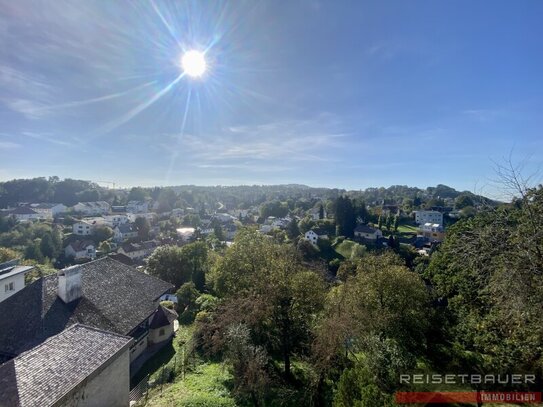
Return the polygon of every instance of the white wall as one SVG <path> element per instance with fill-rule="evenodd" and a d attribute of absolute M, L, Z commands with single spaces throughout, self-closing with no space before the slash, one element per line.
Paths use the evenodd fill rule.
<path fill-rule="evenodd" d="M 91 235 L 93 230 L 92 226 L 86 223 L 82 222 L 78 222 L 73 224 L 72 230 L 74 234 L 82 236 L 89 235 Z"/>
<path fill-rule="evenodd" d="M 0 303 L 25 287 L 25 281 L 24 277 L 25 273 L 22 273 L 0 280 Z M 14 289 L 6 292 L 5 286 L 11 284 L 9 283 L 13 283 Z"/>
<path fill-rule="evenodd" d="M 434 223 L 443 224 L 443 214 L 439 212 L 435 211 L 416 211 L 415 214 L 415 221 L 417 224 Z"/>
<path fill-rule="evenodd" d="M 169 325 L 165 326 L 161 328 L 154 329 L 150 329 L 149 334 L 149 345 L 158 343 L 164 341 L 168 339 L 173 335 L 174 331 L 173 322 Z M 163 333 L 161 336 L 160 333 L 161 329 L 163 329 Z"/>

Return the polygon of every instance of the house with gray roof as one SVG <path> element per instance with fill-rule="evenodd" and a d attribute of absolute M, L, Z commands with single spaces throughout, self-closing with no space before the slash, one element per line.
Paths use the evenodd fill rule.
<path fill-rule="evenodd" d="M 111 208 L 108 202 L 102 201 L 95 201 L 93 202 L 80 202 L 73 206 L 72 209 L 74 212 L 81 213 L 87 216 L 93 216 L 102 215 L 110 213 Z"/>
<path fill-rule="evenodd" d="M 80 324 L 75 324 L 37 346 L 0 366 L 0 405 L 14 407 L 89 406 L 127 407 L 129 403 L 129 388 L 130 384 L 129 367 L 130 360 L 129 349 L 133 341 L 132 338 Z"/>
<path fill-rule="evenodd" d="M 113 237 L 116 242 L 123 242 L 129 239 L 138 237 L 138 232 L 135 226 L 129 223 L 124 223 L 126 224 L 121 224 L 115 227 L 113 231 Z"/>
<path fill-rule="evenodd" d="M 87 259 L 94 260 L 96 257 L 96 249 L 93 241 L 89 240 L 76 240 L 67 245 L 64 251 L 66 258 L 72 258 L 75 260 L 82 260 Z"/>
<path fill-rule="evenodd" d="M 67 206 L 59 203 L 37 203 L 29 205 L 33 210 L 40 214 L 47 219 L 51 219 L 58 215 L 63 213 L 67 211 Z"/>
<path fill-rule="evenodd" d="M 354 236 L 362 239 L 374 242 L 383 237 L 382 231 L 379 229 L 371 227 L 367 225 L 358 225 L 354 230 Z"/>
<path fill-rule="evenodd" d="M 8 211 L 7 212 L 8 214 L 16 219 L 17 221 L 22 222 L 34 220 L 38 220 L 42 218 L 42 215 L 28 206 L 20 206 L 16 208 Z"/>
<path fill-rule="evenodd" d="M 1 302 L 13 295 L 25 287 L 25 274 L 34 269 L 34 266 L 29 266 L 19 265 L 19 258 L 0 264 L 0 302 Z"/>
<path fill-rule="evenodd" d="M 109 257 L 104 257 L 91 262 L 66 268 L 53 275 L 46 276 L 39 279 L 0 303 L 0 358 L 6 359 L 14 357 L 42 343 L 50 337 L 59 334 L 67 328 L 78 323 L 121 335 L 133 337 L 134 341 L 130 348 L 130 360 L 134 361 L 148 346 L 149 328 L 159 304 L 160 297 L 173 291 L 173 285 L 134 269 Z"/>

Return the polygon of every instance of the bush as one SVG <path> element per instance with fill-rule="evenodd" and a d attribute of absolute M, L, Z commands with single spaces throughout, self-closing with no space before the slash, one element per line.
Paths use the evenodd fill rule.
<path fill-rule="evenodd" d="M 203 294 L 197 298 L 195 302 L 198 307 L 199 311 L 214 311 L 219 303 L 219 299 L 216 297 L 210 294 Z"/>
<path fill-rule="evenodd" d="M 166 308 L 171 310 L 175 310 L 175 306 L 173 302 L 171 301 L 161 301 L 160 304 L 161 305 Z"/>

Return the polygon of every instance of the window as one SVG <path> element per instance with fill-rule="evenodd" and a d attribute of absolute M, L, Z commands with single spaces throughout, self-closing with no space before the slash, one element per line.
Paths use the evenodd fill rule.
<path fill-rule="evenodd" d="M 5 292 L 14 291 L 14 282 L 10 282 L 9 284 L 5 284 Z"/>
<path fill-rule="evenodd" d="M 162 327 L 159 331 L 159 336 L 163 336 L 165 333 L 164 327 L 163 329 Z"/>

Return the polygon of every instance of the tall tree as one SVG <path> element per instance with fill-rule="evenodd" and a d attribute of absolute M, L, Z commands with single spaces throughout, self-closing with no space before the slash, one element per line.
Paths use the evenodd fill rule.
<path fill-rule="evenodd" d="M 138 236 L 140 240 L 145 241 L 149 239 L 149 231 L 150 233 L 151 226 L 147 218 L 143 217 L 137 217 L 135 221 L 134 220 L 134 225 L 138 233 Z"/>
<path fill-rule="evenodd" d="M 287 235 L 289 239 L 293 239 L 299 236 L 300 232 L 297 221 L 293 218 L 288 224 L 286 230 Z"/>
<path fill-rule="evenodd" d="M 57 254 L 57 252 L 52 238 L 51 233 L 47 233 L 45 234 L 44 234 L 40 242 L 40 250 L 43 255 L 44 256 L 50 259 L 52 259 L 56 258 Z"/>
<path fill-rule="evenodd" d="M 173 246 L 163 246 L 156 249 L 148 259 L 147 264 L 147 270 L 149 274 L 154 275 L 179 287 L 186 282 L 193 281 L 197 289 L 203 290 L 205 282 L 205 276 L 207 268 L 207 248 L 204 242 L 194 242 L 181 247 Z"/>
<path fill-rule="evenodd" d="M 133 187 L 130 191 L 127 197 L 127 202 L 132 201 L 145 201 L 145 200 L 149 195 L 147 190 L 143 188 L 139 187 Z"/>
<path fill-rule="evenodd" d="M 336 234 L 341 236 L 352 237 L 354 236 L 354 229 L 356 225 L 356 218 L 353 206 L 351 200 L 347 197 L 339 196 L 335 202 L 335 214 L 336 230 Z"/>
<path fill-rule="evenodd" d="M 315 314 L 322 306 L 324 291 L 323 280 L 315 273 L 304 270 L 292 247 L 277 244 L 255 231 L 242 230 L 237 235 L 234 243 L 214 267 L 212 279 L 215 290 L 224 298 L 223 307 L 215 314 L 215 335 L 224 338 L 227 327 L 233 323 L 246 323 L 255 334 L 256 344 L 262 346 L 273 356 L 279 357 L 283 360 L 284 374 L 289 379 L 291 375 L 291 357 L 298 352 L 308 349 Z"/>
<path fill-rule="evenodd" d="M 543 233 L 541 229 L 543 222 L 543 187 L 523 190 L 521 197 L 510 205 L 488 210 L 458 222 L 448 229 L 446 240 L 432 256 L 425 276 L 431 281 L 439 295 L 447 300 L 449 310 L 457 323 L 449 334 L 464 348 L 484 355 L 482 369 L 500 372 L 509 372 L 521 369 L 539 371 L 543 358 L 539 349 L 543 339 L 543 330 L 539 320 L 540 311 L 543 307 L 543 297 L 541 288 L 543 284 Z"/>

